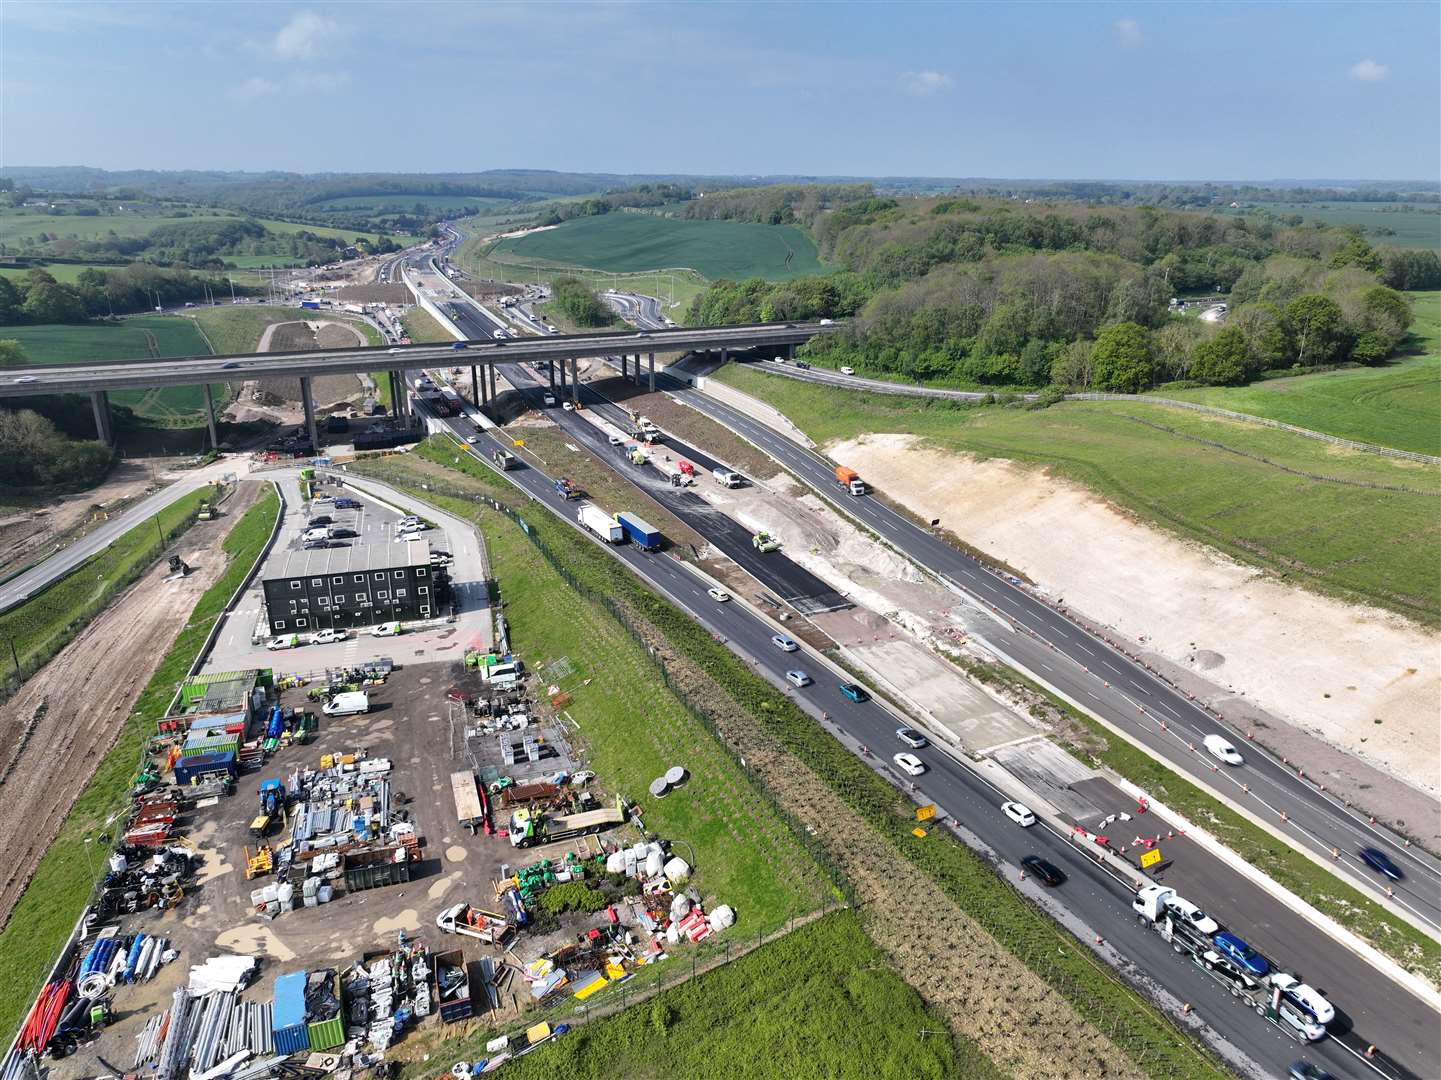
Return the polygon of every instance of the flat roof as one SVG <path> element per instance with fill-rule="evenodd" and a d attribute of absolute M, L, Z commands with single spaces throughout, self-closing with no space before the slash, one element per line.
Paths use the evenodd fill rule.
<path fill-rule="evenodd" d="M 353 545 L 349 547 L 332 547 L 288 552 L 275 568 L 264 575 L 262 580 L 285 580 L 330 574 L 372 571 L 430 565 L 430 552 L 428 539 L 419 538 L 407 541 Z"/>

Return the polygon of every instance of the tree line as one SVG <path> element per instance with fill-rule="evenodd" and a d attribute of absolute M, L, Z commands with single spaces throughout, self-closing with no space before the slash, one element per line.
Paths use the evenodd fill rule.
<path fill-rule="evenodd" d="M 52 421 L 30 409 L 14 410 L 0 410 L 0 488 L 12 492 L 43 489 L 47 491 L 84 490 L 100 482 L 114 465 L 115 453 L 99 441 L 68 439 Z M 13 345 L 13 342 L 0 342 L 0 347 Z"/>
<path fill-rule="evenodd" d="M 615 314 L 599 298 L 596 292 L 579 279 L 568 275 L 551 278 L 551 303 L 573 323 L 581 327 L 601 327 L 609 325 L 615 321 Z"/>
<path fill-rule="evenodd" d="M 17 279 L 0 274 L 0 326 L 22 324 L 79 323 L 93 317 L 133 313 L 165 305 L 205 298 L 208 289 L 211 295 L 227 295 L 231 285 L 223 278 L 210 278 L 184 270 L 166 269 L 143 264 L 137 264 L 110 271 L 87 267 L 80 271 L 74 284 L 60 282 L 45 269 L 33 268 Z M 238 293 L 250 291 L 236 287 Z"/>

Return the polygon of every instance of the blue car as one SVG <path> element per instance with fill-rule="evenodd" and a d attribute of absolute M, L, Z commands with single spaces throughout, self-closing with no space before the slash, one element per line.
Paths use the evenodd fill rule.
<path fill-rule="evenodd" d="M 869 695 L 866 690 L 859 685 L 854 683 L 843 683 L 838 686 L 841 693 L 854 702 L 858 703 L 862 703 L 869 700 Z"/>
<path fill-rule="evenodd" d="M 451 345 L 452 350 L 463 350 L 469 347 L 467 343 L 462 341 L 458 341 Z"/>
<path fill-rule="evenodd" d="M 1391 880 L 1398 881 L 1403 877 L 1403 873 L 1386 854 L 1376 848 L 1362 848 L 1359 853 L 1360 858 L 1372 869 L 1382 874 Z"/>
<path fill-rule="evenodd" d="M 1223 931 L 1216 934 L 1213 939 L 1215 949 L 1246 972 L 1257 977 L 1265 976 L 1269 968 L 1267 961 L 1243 940 L 1227 931 Z"/>

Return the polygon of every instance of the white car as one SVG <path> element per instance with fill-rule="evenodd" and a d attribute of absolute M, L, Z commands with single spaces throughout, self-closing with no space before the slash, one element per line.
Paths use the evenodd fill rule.
<path fill-rule="evenodd" d="M 620 435 L 610 434 L 608 438 L 609 445 L 614 446 L 622 446 L 625 440 Z"/>
<path fill-rule="evenodd" d="M 928 740 L 919 732 L 912 728 L 903 727 L 896 730 L 896 737 L 906 745 L 914 749 L 920 749 L 928 745 Z"/>
<path fill-rule="evenodd" d="M 1219 931 L 1219 924 L 1196 905 L 1178 894 L 1174 894 L 1165 901 L 1165 906 L 1174 918 L 1184 921 L 1202 933 L 1209 936 Z"/>
<path fill-rule="evenodd" d="M 1307 984 L 1299 982 L 1295 977 L 1283 972 L 1277 972 L 1270 977 L 1271 984 L 1281 989 L 1285 995 L 1305 1006 L 1315 1017 L 1320 1024 L 1326 1025 L 1332 1022 L 1336 1015 L 1334 1007 L 1323 995 Z"/>
<path fill-rule="evenodd" d="M 787 653 L 798 651 L 799 647 L 795 641 L 784 635 L 777 634 L 772 636 L 771 641 L 778 648 Z"/>
<path fill-rule="evenodd" d="M 839 370 L 841 374 L 848 376 L 855 375 L 854 368 L 849 366 L 842 366 Z"/>
<path fill-rule="evenodd" d="M 711 588 L 707 590 L 709 596 L 715 601 L 720 603 L 727 602 L 731 599 L 730 594 L 724 590 L 719 588 Z"/>
<path fill-rule="evenodd" d="M 299 644 L 299 636 L 294 634 L 276 636 L 267 645 L 267 649 L 273 651 L 288 649 L 295 647 Z"/>
<path fill-rule="evenodd" d="M 1244 765 L 1244 758 L 1227 739 L 1217 734 L 1206 735 L 1203 741 L 1203 746 L 1214 757 L 1226 764 L 1236 766 Z"/>
<path fill-rule="evenodd" d="M 331 628 L 326 628 L 311 634 L 309 638 L 309 644 L 313 645 L 326 644 L 345 640 L 347 636 L 344 630 L 339 630 Z"/>
<path fill-rule="evenodd" d="M 401 634 L 401 623 L 397 621 L 393 621 L 376 625 L 370 630 L 370 634 L 375 637 L 382 637 L 395 636 Z"/>
<path fill-rule="evenodd" d="M 785 674 L 785 678 L 796 687 L 803 688 L 811 684 L 813 681 L 807 673 L 799 670 L 788 670 Z"/>
<path fill-rule="evenodd" d="M 893 761 L 898 767 L 911 776 L 919 776 L 927 772 L 927 766 L 914 755 L 909 753 L 901 752 L 893 755 Z"/>
<path fill-rule="evenodd" d="M 401 535 L 406 535 L 419 533 L 427 530 L 428 526 L 420 522 L 403 523 L 396 531 Z"/>
<path fill-rule="evenodd" d="M 395 348 L 390 348 L 387 353 L 394 354 L 398 354 L 404 351 L 402 348 L 397 347 Z"/>
<path fill-rule="evenodd" d="M 38 377 L 31 375 L 24 375 L 11 380 L 16 384 L 32 383 L 38 381 Z"/>
<path fill-rule="evenodd" d="M 562 403 L 562 407 L 564 411 L 573 412 L 575 408 L 574 402 L 567 400 Z"/>
<path fill-rule="evenodd" d="M 1017 824 L 1023 827 L 1028 827 L 1035 824 L 1036 818 L 1033 812 L 1022 803 L 1011 801 L 1001 803 L 1001 808 L 1006 815 Z"/>
<path fill-rule="evenodd" d="M 478 443 L 479 439 L 478 435 L 474 434 L 467 436 L 465 441 L 469 444 L 474 444 Z"/>

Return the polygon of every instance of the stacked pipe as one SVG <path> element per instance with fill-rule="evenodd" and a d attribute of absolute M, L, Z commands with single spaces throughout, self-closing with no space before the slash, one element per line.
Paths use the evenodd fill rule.
<path fill-rule="evenodd" d="M 182 986 L 174 992 L 170 1014 L 170 1021 L 155 1073 L 155 1080 L 177 1080 L 183 1070 L 188 1054 L 191 1039 L 190 1034 L 195 1011 L 190 1008 L 191 999 L 187 990 Z"/>
<path fill-rule="evenodd" d="M 135 1072 L 151 1068 L 156 1064 L 161 1046 L 167 1030 L 166 1023 L 169 1016 L 168 1011 L 151 1018 L 141 1032 L 136 1035 L 137 1049 L 134 1064 Z"/>
<path fill-rule="evenodd" d="M 229 1023 L 234 1001 L 234 993 L 230 991 L 219 991 L 200 999 L 198 1010 L 199 1016 L 192 1041 L 192 1073 L 208 1073 L 220 1059 L 224 1032 Z"/>
<path fill-rule="evenodd" d="M 16 1048 L 21 1051 L 32 1050 L 38 1054 L 43 1052 L 55 1033 L 69 997 L 72 985 L 69 979 L 48 983 L 35 1001 L 16 1041 Z"/>

